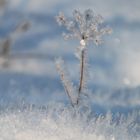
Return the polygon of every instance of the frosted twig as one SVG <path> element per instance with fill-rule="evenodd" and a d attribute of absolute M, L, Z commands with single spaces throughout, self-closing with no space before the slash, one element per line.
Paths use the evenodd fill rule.
<path fill-rule="evenodd" d="M 72 105 L 73 107 L 76 103 L 77 105 L 77 92 L 74 86 L 73 87 L 73 83 L 71 82 L 66 69 L 64 64 L 64 60 L 63 60 L 60 58 L 56 60 L 56 66 L 58 71 L 60 75 L 61 80 L 62 82 L 67 95 L 68 95 L 69 100 L 70 99 Z"/>
<path fill-rule="evenodd" d="M 30 23 L 26 21 L 19 23 L 16 27 L 13 32 L 9 33 L 7 37 L 3 40 L 2 39 L 1 49 L 2 47 L 0 54 L 4 56 L 5 56 L 9 55 L 11 46 L 15 41 L 17 39 L 18 35 L 22 33 L 27 31 L 29 29 L 30 25 Z"/>
<path fill-rule="evenodd" d="M 94 14 L 94 13 L 90 8 L 83 13 L 77 10 L 74 10 L 73 15 L 73 19 L 67 19 L 63 13 L 59 13 L 59 14 L 56 18 L 57 21 L 60 26 L 64 26 L 67 30 L 68 32 L 64 34 L 64 37 L 67 39 L 75 38 L 79 40 L 80 46 L 78 49 L 78 57 L 80 60 L 80 78 L 77 90 L 78 94 L 77 99 L 77 103 L 78 105 L 81 96 L 81 92 L 83 95 L 84 88 L 86 88 L 87 80 L 87 70 L 86 70 L 88 66 L 87 65 L 87 47 L 89 42 L 92 41 L 95 45 L 99 45 L 103 42 L 102 40 L 102 36 L 104 36 L 106 34 L 110 34 L 112 30 L 110 28 L 106 27 L 105 28 L 103 24 L 103 20 L 102 16 Z M 67 83 L 63 80 L 63 84 L 67 87 Z M 69 96 L 71 97 L 71 93 L 68 91 Z M 61 75 L 61 77 L 64 77 L 64 75 Z"/>
<path fill-rule="evenodd" d="M 79 89 L 78 90 L 80 95 L 83 85 L 83 81 L 84 69 L 84 56 L 85 58 L 84 54 L 85 54 L 84 50 L 82 50 L 81 58 L 81 62 L 80 75 L 80 82 Z"/>
<path fill-rule="evenodd" d="M 88 74 L 87 67 L 88 67 L 87 64 L 87 55 L 86 57 L 87 53 L 87 50 L 85 49 L 81 51 L 80 66 L 80 75 L 79 86 L 78 90 L 79 94 L 83 91 L 81 90 L 86 87 L 87 79 L 87 72 Z"/>

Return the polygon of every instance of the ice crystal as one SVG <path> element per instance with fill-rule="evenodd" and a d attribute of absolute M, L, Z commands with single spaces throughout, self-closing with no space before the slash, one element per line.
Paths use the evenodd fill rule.
<path fill-rule="evenodd" d="M 59 14 L 56 18 L 59 25 L 64 26 L 65 26 L 68 31 L 68 33 L 65 33 L 64 36 L 67 39 L 72 38 L 76 38 L 80 40 L 80 44 L 81 44 L 85 46 L 89 41 L 93 41 L 94 43 L 94 44 L 98 45 L 102 43 L 103 42 L 102 37 L 103 36 L 106 34 L 110 34 L 112 30 L 108 27 L 104 27 L 103 24 L 103 19 L 101 15 L 96 15 L 91 9 L 87 9 L 83 14 L 79 11 L 78 10 L 74 10 L 73 15 L 73 19 L 66 19 L 63 13 L 59 13 Z"/>

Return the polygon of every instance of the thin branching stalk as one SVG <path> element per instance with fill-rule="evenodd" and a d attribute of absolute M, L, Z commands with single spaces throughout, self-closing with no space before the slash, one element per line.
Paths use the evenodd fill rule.
<path fill-rule="evenodd" d="M 67 84 L 64 82 L 63 82 L 63 86 L 66 93 L 70 101 L 72 106 L 74 107 L 74 104 L 73 103 L 70 95 L 71 95 L 68 88 Z M 60 75 L 61 81 L 63 81 L 64 81 L 65 77 L 64 73 L 61 72 Z M 59 70 L 58 69 L 58 71 L 59 71 Z"/>
<path fill-rule="evenodd" d="M 62 59 L 58 59 L 56 62 L 56 66 L 60 76 L 61 80 L 63 84 L 63 86 L 68 97 L 70 101 L 72 106 L 74 107 L 75 104 L 77 104 L 77 96 L 75 87 L 74 87 L 72 82 L 71 82 L 69 77 L 68 74 L 68 73 L 65 67 L 64 62 Z"/>

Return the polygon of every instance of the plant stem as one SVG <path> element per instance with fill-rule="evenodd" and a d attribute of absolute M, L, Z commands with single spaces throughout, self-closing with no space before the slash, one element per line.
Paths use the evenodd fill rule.
<path fill-rule="evenodd" d="M 81 55 L 81 61 L 80 74 L 80 79 L 79 88 L 78 91 L 80 95 L 81 92 L 83 87 L 83 83 L 84 71 L 84 56 L 85 52 L 86 51 L 82 50 Z"/>
<path fill-rule="evenodd" d="M 80 72 L 80 78 L 78 91 L 78 95 L 77 104 L 79 103 L 80 94 L 81 94 L 83 88 L 84 82 L 84 78 L 85 64 L 85 50 L 84 48 L 81 52 L 81 59 Z"/>
<path fill-rule="evenodd" d="M 67 95 L 68 95 L 68 97 L 71 103 L 72 107 L 74 107 L 74 104 L 72 100 L 68 89 L 66 84 L 63 82 L 63 86 Z M 62 81 L 65 81 L 63 80 L 64 78 L 64 74 L 62 72 L 60 75 Z"/>
<path fill-rule="evenodd" d="M 61 60 L 57 61 L 55 62 L 57 62 L 56 65 L 58 71 L 60 75 L 61 80 L 63 84 L 64 89 L 70 101 L 72 106 L 74 107 L 74 102 L 72 96 L 72 92 L 73 88 L 71 83 L 68 79 L 68 76 L 66 71 L 64 67 L 64 63 L 63 60 L 59 61 Z"/>

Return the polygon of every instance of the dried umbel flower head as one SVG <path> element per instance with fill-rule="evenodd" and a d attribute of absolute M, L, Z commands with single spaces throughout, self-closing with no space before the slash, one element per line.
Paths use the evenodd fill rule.
<path fill-rule="evenodd" d="M 109 34 L 111 33 L 111 29 L 103 26 L 103 18 L 99 15 L 94 14 L 94 13 L 90 8 L 83 13 L 77 10 L 74 11 L 72 19 L 67 19 L 63 13 L 59 13 L 59 14 L 56 18 L 56 19 L 60 26 L 65 26 L 68 32 L 69 33 L 64 33 L 64 37 L 67 39 L 71 38 L 75 38 L 79 40 L 80 46 L 80 48 L 79 46 L 76 53 L 76 57 L 79 59 L 80 65 L 79 78 L 79 82 L 77 87 L 75 91 L 75 89 L 72 85 L 70 81 L 71 80 L 67 78 L 68 73 L 66 73 L 66 70 L 61 67 L 64 66 L 60 63 L 57 63 L 57 68 L 59 73 L 65 90 L 70 100 L 72 105 L 78 105 L 82 99 L 83 95 L 86 95 L 88 84 L 87 85 L 89 71 L 88 70 L 88 63 L 87 61 L 88 57 L 87 46 L 88 42 L 92 41 L 94 44 L 98 45 L 102 43 L 102 38 L 105 34 Z"/>
<path fill-rule="evenodd" d="M 69 33 L 65 33 L 64 36 L 67 39 L 72 38 L 76 38 L 80 40 L 80 45 L 82 46 L 86 46 L 86 45 L 89 41 L 93 41 L 96 45 L 98 45 L 102 43 L 102 36 L 106 35 L 104 34 L 109 34 L 113 31 L 110 28 L 106 27 L 103 26 L 103 19 L 101 15 L 96 15 L 90 8 L 83 13 L 77 10 L 74 10 L 73 15 L 73 19 L 67 19 L 62 12 L 56 17 L 57 21 L 61 26 L 65 26 L 68 32 Z"/>

